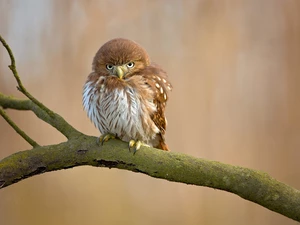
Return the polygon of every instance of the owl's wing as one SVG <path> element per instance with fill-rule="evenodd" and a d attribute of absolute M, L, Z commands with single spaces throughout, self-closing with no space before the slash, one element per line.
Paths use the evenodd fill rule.
<path fill-rule="evenodd" d="M 168 99 L 168 94 L 172 89 L 171 83 L 167 80 L 167 76 L 166 72 L 159 68 L 159 67 L 155 65 L 149 67 L 147 73 L 147 77 L 146 77 L 148 85 L 150 85 L 154 93 L 154 97 L 153 102 L 156 106 L 156 110 L 151 117 L 156 126 L 158 127 L 162 135 L 166 134 L 165 133 L 167 122 L 165 116 L 165 109 L 166 103 Z"/>

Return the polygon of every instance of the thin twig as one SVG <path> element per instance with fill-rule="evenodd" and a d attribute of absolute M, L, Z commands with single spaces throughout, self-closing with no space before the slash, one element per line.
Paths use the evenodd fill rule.
<path fill-rule="evenodd" d="M 15 124 L 5 112 L 1 106 L 0 109 L 0 114 L 14 130 L 22 137 L 33 147 L 37 147 L 40 145 L 32 139 L 22 130 Z"/>
<path fill-rule="evenodd" d="M 11 61 L 11 65 L 9 65 L 9 67 L 13 74 L 18 84 L 18 90 L 24 94 L 26 96 L 33 102 L 43 110 L 49 114 L 49 116 L 54 117 L 54 112 L 48 108 L 43 104 L 31 95 L 26 89 L 23 85 L 19 76 L 16 68 L 15 59 L 13 54 L 9 46 L 6 42 L 2 37 L 0 34 L 0 40 L 7 51 L 10 57 Z"/>

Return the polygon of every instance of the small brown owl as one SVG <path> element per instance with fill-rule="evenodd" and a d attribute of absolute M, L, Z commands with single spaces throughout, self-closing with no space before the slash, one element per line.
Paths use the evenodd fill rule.
<path fill-rule="evenodd" d="M 164 137 L 167 123 L 165 116 L 165 109 L 168 98 L 168 92 L 173 88 L 167 79 L 167 74 L 158 65 L 151 63 L 147 52 L 139 45 L 133 41 L 121 38 L 117 38 L 109 41 L 102 46 L 95 55 L 92 66 L 92 71 L 89 75 L 83 89 L 83 105 L 89 117 L 102 134 L 99 139 L 102 144 L 111 138 L 118 138 L 129 143 L 129 149 L 133 148 L 135 152 L 142 145 L 149 145 L 164 150 L 169 151 Z"/>

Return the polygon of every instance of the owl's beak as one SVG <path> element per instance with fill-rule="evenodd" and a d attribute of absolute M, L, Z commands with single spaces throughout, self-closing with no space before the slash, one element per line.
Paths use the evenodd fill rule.
<path fill-rule="evenodd" d="M 127 68 L 123 66 L 116 66 L 116 70 L 115 71 L 117 76 L 121 79 L 124 79 L 122 78 L 126 75 L 127 71 L 126 70 Z"/>

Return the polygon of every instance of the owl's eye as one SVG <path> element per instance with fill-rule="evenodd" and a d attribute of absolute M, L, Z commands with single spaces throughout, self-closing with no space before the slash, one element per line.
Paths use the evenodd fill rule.
<path fill-rule="evenodd" d="M 107 64 L 106 66 L 107 70 L 112 70 L 113 69 L 113 65 Z"/>
<path fill-rule="evenodd" d="M 127 65 L 128 68 L 130 68 L 134 67 L 134 62 L 129 62 Z"/>

